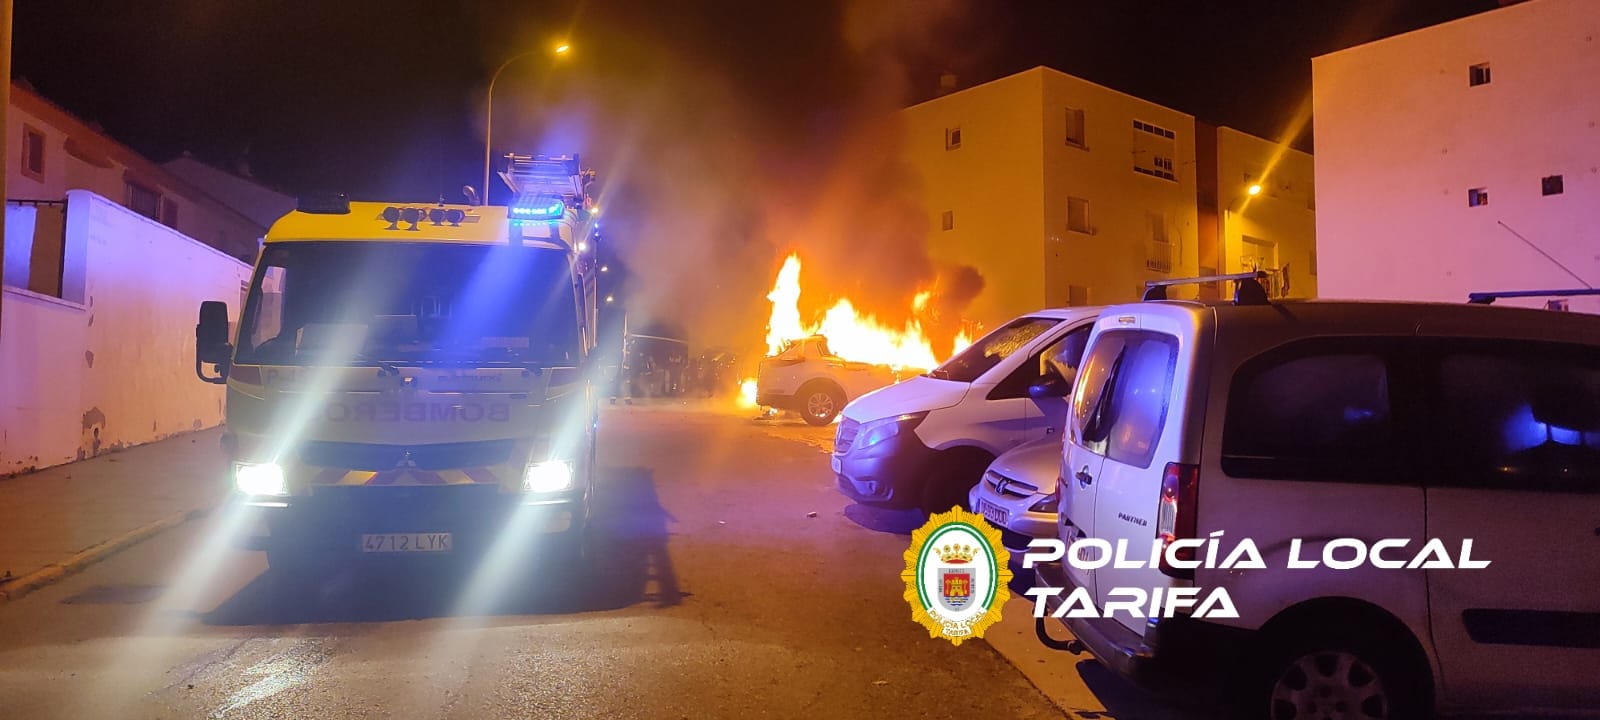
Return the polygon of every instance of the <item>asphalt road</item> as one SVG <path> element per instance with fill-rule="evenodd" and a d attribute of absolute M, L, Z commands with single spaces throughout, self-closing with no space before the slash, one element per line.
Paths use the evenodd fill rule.
<path fill-rule="evenodd" d="M 605 717 L 609 718 L 1166 717 L 1089 661 L 1043 651 L 1008 618 L 1009 639 L 952 646 L 912 623 L 899 577 L 910 530 L 921 518 L 866 512 L 833 490 L 825 456 L 832 430 L 719 413 L 656 407 L 617 407 L 603 415 L 596 520 L 609 557 L 591 577 L 576 577 L 534 556 L 476 572 L 342 569 L 301 584 L 267 571 L 261 554 L 233 550 L 219 541 L 233 518 L 224 511 L 174 529 L 0 609 L 0 718 L 370 718 Z"/>

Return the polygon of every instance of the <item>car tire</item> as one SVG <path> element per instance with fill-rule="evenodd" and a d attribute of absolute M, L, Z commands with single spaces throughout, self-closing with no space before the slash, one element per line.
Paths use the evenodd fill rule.
<path fill-rule="evenodd" d="M 803 387 L 798 395 L 801 407 L 800 413 L 807 424 L 814 426 L 824 426 L 832 423 L 845 404 L 844 393 L 837 387 L 825 382 L 812 382 Z"/>
<path fill-rule="evenodd" d="M 1303 624 L 1268 639 L 1247 681 L 1234 691 L 1232 716 L 1257 720 L 1303 720 L 1309 718 L 1346 718 L 1353 720 L 1431 718 L 1429 686 L 1426 664 L 1419 662 L 1411 648 L 1380 631 L 1354 622 L 1332 622 L 1314 626 Z"/>

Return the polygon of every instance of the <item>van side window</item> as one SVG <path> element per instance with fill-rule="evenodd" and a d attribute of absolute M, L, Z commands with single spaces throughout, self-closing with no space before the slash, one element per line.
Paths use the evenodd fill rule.
<path fill-rule="evenodd" d="M 1103 420 L 1105 415 L 1104 398 L 1113 372 L 1120 362 L 1128 333 L 1103 333 L 1090 347 L 1074 387 L 1072 399 L 1072 417 L 1068 424 L 1072 442 L 1100 455 L 1105 455 L 1109 428 Z"/>
<path fill-rule="evenodd" d="M 1600 493 L 1600 354 L 1590 351 L 1521 344 L 1512 347 L 1459 352 L 1441 358 L 1439 368 L 1439 473 L 1434 482 L 1458 486 L 1563 492 Z"/>
<path fill-rule="evenodd" d="M 1393 441 L 1388 368 L 1383 355 L 1345 352 L 1295 356 L 1245 366 L 1236 376 L 1231 386 L 1223 437 L 1221 465 L 1224 472 L 1233 477 L 1367 481 L 1362 471 L 1389 456 Z"/>
<path fill-rule="evenodd" d="M 1092 325 L 1072 331 L 1035 353 L 995 386 L 988 396 L 990 400 L 1029 397 L 1029 388 L 1048 372 L 1055 372 L 1071 383 L 1082 360 L 1083 354 Z"/>
<path fill-rule="evenodd" d="M 1075 443 L 1117 462 L 1148 468 L 1154 454 L 1167 414 L 1176 365 L 1176 339 L 1159 333 L 1114 331 L 1103 333 L 1092 345 L 1075 389 L 1071 427 Z"/>
<path fill-rule="evenodd" d="M 1176 366 L 1177 345 L 1174 337 L 1156 333 L 1140 333 L 1127 343 L 1120 365 L 1113 374 L 1108 391 L 1107 416 L 1110 428 L 1106 451 L 1107 460 L 1147 469 L 1154 455 L 1168 411 Z"/>

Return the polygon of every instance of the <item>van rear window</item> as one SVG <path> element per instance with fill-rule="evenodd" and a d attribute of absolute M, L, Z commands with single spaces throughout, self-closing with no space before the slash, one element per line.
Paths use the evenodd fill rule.
<path fill-rule="evenodd" d="M 1149 467 L 1156 450 L 1169 407 L 1176 367 L 1177 341 L 1171 336 L 1158 333 L 1134 331 L 1105 332 L 1093 341 L 1074 399 L 1074 428 L 1077 441 L 1086 448 L 1105 455 L 1109 460 L 1142 468 Z"/>

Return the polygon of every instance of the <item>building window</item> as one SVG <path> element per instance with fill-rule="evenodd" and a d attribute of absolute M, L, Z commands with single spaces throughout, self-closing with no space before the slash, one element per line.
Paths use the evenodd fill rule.
<path fill-rule="evenodd" d="M 178 217 L 178 207 L 171 197 L 162 198 L 160 205 L 160 222 L 170 228 L 177 229 Z"/>
<path fill-rule="evenodd" d="M 942 229 L 947 231 L 953 229 L 953 211 L 946 210 L 942 213 L 941 222 Z"/>
<path fill-rule="evenodd" d="M 1541 181 L 1542 191 L 1542 195 L 1546 196 L 1563 194 L 1564 190 L 1564 179 L 1562 175 L 1544 176 Z"/>
<path fill-rule="evenodd" d="M 1476 86 L 1488 84 L 1491 80 L 1490 67 L 1489 63 L 1481 63 L 1469 67 L 1469 86 Z"/>
<path fill-rule="evenodd" d="M 1084 110 L 1080 108 L 1074 108 L 1066 107 L 1065 138 L 1066 144 L 1081 148 L 1086 148 L 1086 135 Z"/>
<path fill-rule="evenodd" d="M 1486 206 L 1489 202 L 1489 196 L 1486 188 L 1471 188 L 1468 193 L 1468 203 L 1470 207 Z"/>
<path fill-rule="evenodd" d="M 1154 212 L 1147 212 L 1147 224 L 1150 229 L 1150 235 L 1147 243 L 1146 266 L 1148 270 L 1166 273 L 1170 273 L 1178 259 L 1175 247 L 1169 241 L 1166 228 L 1164 215 Z"/>
<path fill-rule="evenodd" d="M 31 126 L 24 125 L 24 134 L 22 148 L 21 168 L 23 175 L 39 181 L 43 181 L 45 145 L 45 136 L 42 132 Z"/>
<path fill-rule="evenodd" d="M 1085 199 L 1070 196 L 1067 200 L 1067 225 L 1069 231 L 1089 234 L 1093 232 L 1089 219 L 1089 202 Z"/>
<path fill-rule="evenodd" d="M 953 128 L 947 128 L 945 132 L 945 149 L 949 150 L 960 149 L 962 140 L 961 130 L 958 126 Z"/>
<path fill-rule="evenodd" d="M 1176 156 L 1175 132 L 1138 120 L 1133 120 L 1134 172 L 1160 178 L 1176 182 L 1174 157 Z"/>
<path fill-rule="evenodd" d="M 133 182 L 127 182 L 127 207 L 137 213 L 153 220 L 160 220 L 161 196 L 156 191 Z"/>
<path fill-rule="evenodd" d="M 1088 286 L 1074 285 L 1069 285 L 1068 305 L 1072 307 L 1081 307 L 1090 305 L 1090 295 Z"/>

